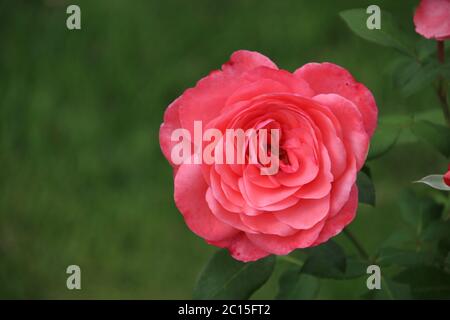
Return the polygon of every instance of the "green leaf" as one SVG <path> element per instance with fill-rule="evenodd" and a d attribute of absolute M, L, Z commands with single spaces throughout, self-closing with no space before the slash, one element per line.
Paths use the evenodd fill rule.
<path fill-rule="evenodd" d="M 393 80 L 395 87 L 402 88 L 407 85 L 409 81 L 413 78 L 420 68 L 420 63 L 416 59 L 409 57 L 400 57 L 397 61 L 392 71 Z"/>
<path fill-rule="evenodd" d="M 343 275 L 345 275 L 346 267 L 346 260 L 345 253 L 339 245 L 332 241 L 330 241 L 312 248 L 304 249 L 309 254 L 301 270 L 304 273 L 316 276 L 320 278 L 342 279 Z"/>
<path fill-rule="evenodd" d="M 450 269 L 450 253 L 449 251 L 445 259 L 444 263 L 447 269 Z"/>
<path fill-rule="evenodd" d="M 395 125 L 395 123 L 402 128 L 402 131 L 399 138 L 397 144 L 407 144 L 416 143 L 422 139 L 417 136 L 412 132 L 412 128 L 415 122 L 422 121 L 430 121 L 434 123 L 445 125 L 444 120 L 442 116 L 442 111 L 438 108 L 434 108 L 426 111 L 415 113 L 411 116 L 403 117 L 405 121 L 395 121 L 389 122 Z M 383 117 L 382 122 L 383 120 L 388 117 Z"/>
<path fill-rule="evenodd" d="M 438 251 L 442 256 L 447 257 L 447 256 L 450 251 L 450 234 L 446 234 L 448 235 L 439 240 L 438 245 Z M 449 269 L 448 271 L 450 271 Z"/>
<path fill-rule="evenodd" d="M 376 159 L 384 155 L 390 151 L 398 142 L 401 134 L 405 128 L 409 128 L 413 120 L 413 118 L 409 116 L 401 115 L 389 115 L 387 116 L 380 117 L 377 129 L 373 137 L 372 137 L 369 151 L 367 159 L 368 161 Z M 441 117 L 441 114 L 439 113 L 438 117 Z"/>
<path fill-rule="evenodd" d="M 388 300 L 411 299 L 411 290 L 409 286 L 410 285 L 399 283 L 383 277 L 381 284 L 381 289 L 377 289 L 371 290 L 369 294 L 373 300 Z"/>
<path fill-rule="evenodd" d="M 450 80 L 450 63 L 446 63 L 446 64 L 442 66 L 441 71 L 442 76 L 446 79 L 449 80 Z"/>
<path fill-rule="evenodd" d="M 448 127 L 423 120 L 424 121 L 417 121 L 413 123 L 412 128 L 413 133 L 418 137 L 424 140 L 430 144 L 438 151 L 446 157 L 450 157 L 450 130 Z"/>
<path fill-rule="evenodd" d="M 365 173 L 370 179 L 372 179 L 372 175 L 370 167 L 366 165 L 365 165 L 361 168 L 361 172 Z"/>
<path fill-rule="evenodd" d="M 410 64 L 405 67 L 406 68 L 404 73 L 399 73 L 404 77 L 402 83 L 397 84 L 400 88 L 402 96 L 408 97 L 429 85 L 436 79 L 437 79 L 441 72 L 441 68 L 439 64 L 432 62 L 424 64 L 420 64 L 415 60 L 411 59 Z"/>
<path fill-rule="evenodd" d="M 375 192 L 375 188 L 371 178 L 365 173 L 365 172 L 362 171 L 358 172 L 357 178 L 358 194 L 359 202 L 362 203 L 368 204 L 372 206 L 375 206 L 376 200 Z"/>
<path fill-rule="evenodd" d="M 445 259 L 450 251 L 450 220 L 435 220 L 426 228 L 421 236 L 421 240 L 426 243 L 432 245 L 437 249 L 436 252 L 438 254 L 436 257 L 437 260 L 441 259 Z"/>
<path fill-rule="evenodd" d="M 367 159 L 368 161 L 376 159 L 384 155 L 390 151 L 394 147 L 397 142 L 401 132 L 401 128 L 396 126 L 387 125 L 380 123 L 371 141 L 370 147 Z"/>
<path fill-rule="evenodd" d="M 435 189 L 440 190 L 446 191 L 450 191 L 450 186 L 446 185 L 443 179 L 443 175 L 439 175 L 435 174 L 436 175 L 429 175 L 420 179 L 420 180 L 414 182 L 419 183 L 423 183 Z"/>
<path fill-rule="evenodd" d="M 398 282 L 408 284 L 411 286 L 412 293 L 415 298 L 422 299 L 446 299 L 450 298 L 450 274 L 447 273 L 437 268 L 428 266 L 421 266 L 419 267 L 414 267 L 406 269 L 398 274 L 394 279 Z"/>
<path fill-rule="evenodd" d="M 307 274 L 302 273 L 297 270 L 288 270 L 279 278 L 279 291 L 275 299 L 290 300 L 310 300 L 315 299 L 317 295 L 320 288 L 319 280 L 315 277 Z"/>
<path fill-rule="evenodd" d="M 423 265 L 432 263 L 433 257 L 430 253 L 423 252 L 419 252 L 408 250 L 393 248 L 382 248 L 378 256 L 377 263 L 383 266 L 388 266 L 395 265 L 408 267 L 409 266 Z"/>
<path fill-rule="evenodd" d="M 431 197 L 419 195 L 410 190 L 406 190 L 406 191 L 402 193 L 399 199 L 400 210 L 402 217 L 415 231 L 417 235 L 423 234 L 421 233 L 425 230 L 431 222 L 436 220 L 440 218 L 442 210 L 442 205 L 435 202 Z"/>
<path fill-rule="evenodd" d="M 439 241 L 446 238 L 450 238 L 450 221 L 435 220 L 430 223 L 424 231 L 421 238 L 423 241 L 427 241 L 432 242 Z"/>
<path fill-rule="evenodd" d="M 346 268 L 345 272 L 342 276 L 342 279 L 348 279 L 357 278 L 362 276 L 367 275 L 367 268 L 369 264 L 368 263 L 357 258 L 347 257 L 346 264 Z"/>
<path fill-rule="evenodd" d="M 193 299 L 247 299 L 259 288 L 266 282 L 272 273 L 275 263 L 275 257 L 271 256 L 254 262 L 243 263 L 233 259 L 226 250 L 220 250 L 214 254 L 200 275 L 193 293 Z"/>
<path fill-rule="evenodd" d="M 436 42 L 433 40 L 423 38 L 416 42 L 416 50 L 418 57 L 418 59 L 422 61 L 424 60 L 436 52 Z"/>
<path fill-rule="evenodd" d="M 399 88 L 402 95 L 408 97 L 429 85 L 440 76 L 444 74 L 445 68 L 434 60 L 420 61 L 416 58 L 412 57 L 402 57 L 394 62 L 390 69 L 392 74 L 393 80 L 395 87 Z"/>
<path fill-rule="evenodd" d="M 416 239 L 415 235 L 416 234 L 412 232 L 410 228 L 399 228 L 393 233 L 387 237 L 387 239 L 382 242 L 380 246 L 382 248 L 387 248 L 396 246 L 400 246 L 406 244 L 415 244 Z"/>
<path fill-rule="evenodd" d="M 329 249 L 332 250 L 335 245 L 337 246 L 338 257 L 340 257 L 335 260 L 339 261 L 338 266 L 333 268 L 333 279 L 351 279 L 360 277 L 366 275 L 366 271 L 368 266 L 367 262 L 355 257 L 349 256 L 345 257 L 345 270 L 343 269 L 343 265 L 341 255 L 342 250 L 337 244 L 333 243 Z M 315 255 L 316 248 L 312 248 L 308 249 L 296 250 L 291 253 L 289 257 L 291 257 L 300 262 L 298 265 L 301 267 L 307 259 L 311 257 L 311 253 Z"/>
<path fill-rule="evenodd" d="M 367 20 L 370 15 L 366 13 L 366 9 L 352 9 L 340 12 L 340 16 L 347 24 L 352 31 L 364 39 L 381 45 L 394 48 L 407 55 L 414 56 L 414 50 L 407 35 L 396 25 L 395 21 L 389 13 L 384 11 L 381 12 L 381 29 L 377 29 L 371 30 L 367 28 Z"/>

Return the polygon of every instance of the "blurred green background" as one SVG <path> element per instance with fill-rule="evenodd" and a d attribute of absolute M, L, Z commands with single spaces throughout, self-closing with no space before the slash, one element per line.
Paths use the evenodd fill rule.
<path fill-rule="evenodd" d="M 0 8 L 0 298 L 107 298 L 142 299 L 190 298 L 197 275 L 214 249 L 188 230 L 174 204 L 171 168 L 161 154 L 158 141 L 158 131 L 166 106 L 201 77 L 218 68 L 238 49 L 256 50 L 268 56 L 282 68 L 292 71 L 305 63 L 313 61 L 330 61 L 343 66 L 374 92 L 381 115 L 438 110 L 438 102 L 431 89 L 406 99 L 402 98 L 384 71 L 397 55 L 391 50 L 368 43 L 353 35 L 338 15 L 341 10 L 377 4 L 384 10 L 391 11 L 404 27 L 413 31 L 412 16 L 418 1 L 251 0 L 79 1 L 47 0 L 43 1 L 1 0 Z M 396 202 L 399 191 L 426 174 L 444 172 L 446 161 L 424 143 L 404 143 L 386 156 L 370 164 L 377 190 L 378 207 L 374 209 L 361 205 L 358 216 L 350 227 L 370 252 L 402 224 Z M 319 298 L 355 298 L 365 290 L 365 278 L 348 281 L 323 281 Z M 82 30 L 70 31 L 66 28 L 66 6 L 78 3 L 82 13 Z M 66 267 L 72 264 L 80 265 L 82 272 L 82 291 L 66 289 Z M 277 276 L 286 265 L 279 262 L 274 277 L 256 294 L 255 298 L 272 298 L 277 291 Z M 353 250 L 345 238 L 338 236 L 336 240 L 349 250 Z"/>

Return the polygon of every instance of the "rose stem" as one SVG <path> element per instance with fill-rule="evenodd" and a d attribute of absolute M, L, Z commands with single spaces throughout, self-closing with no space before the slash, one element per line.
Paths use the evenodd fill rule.
<path fill-rule="evenodd" d="M 288 256 L 278 256 L 279 259 L 293 264 L 301 267 L 303 266 L 303 262 L 295 258 Z"/>
<path fill-rule="evenodd" d="M 450 111 L 447 99 L 447 86 L 443 77 L 444 76 L 440 76 L 438 82 L 437 94 L 447 123 L 450 127 Z M 445 46 L 444 41 L 437 41 L 437 45 L 438 59 L 441 64 L 445 64 Z"/>
<path fill-rule="evenodd" d="M 347 237 L 350 241 L 355 247 L 363 259 L 368 260 L 370 260 L 368 253 L 366 251 L 360 243 L 352 233 L 348 229 L 344 229 L 343 232 Z"/>

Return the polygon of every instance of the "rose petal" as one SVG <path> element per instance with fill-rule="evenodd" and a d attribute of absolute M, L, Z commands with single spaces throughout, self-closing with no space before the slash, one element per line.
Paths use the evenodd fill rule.
<path fill-rule="evenodd" d="M 252 233 L 257 232 L 246 226 L 242 221 L 239 214 L 226 210 L 215 198 L 210 187 L 206 193 L 206 201 L 211 211 L 216 218 L 237 229 L 248 233 Z"/>
<path fill-rule="evenodd" d="M 293 228 L 302 230 L 311 228 L 328 215 L 329 210 L 330 206 L 330 195 L 328 195 L 321 199 L 301 199 L 296 205 L 282 210 L 276 213 L 276 217 L 282 222 L 287 224 Z"/>
<path fill-rule="evenodd" d="M 373 95 L 365 86 L 360 83 L 356 82 L 352 75 L 348 71 L 341 67 L 331 63 L 308 63 L 294 72 L 295 75 L 305 80 L 316 94 L 321 94 L 334 93 L 344 97 L 353 102 L 358 108 L 362 115 L 366 131 L 372 137 L 376 127 L 378 110 Z"/>
<path fill-rule="evenodd" d="M 205 199 L 206 192 L 208 187 L 203 179 L 200 166 L 183 164 L 179 168 L 174 181 L 174 198 L 177 207 L 182 214 L 188 226 L 194 233 L 207 240 L 212 241 L 217 241 L 232 237 L 238 233 L 236 229 L 229 225 L 217 219 L 211 212 Z M 196 184 L 191 182 L 196 180 Z"/>
<path fill-rule="evenodd" d="M 231 56 L 229 61 L 222 66 L 222 70 L 226 73 L 232 76 L 236 76 L 242 74 L 242 73 L 262 66 L 273 69 L 279 69 L 274 62 L 273 62 L 267 57 L 258 52 L 245 50 L 239 50 L 234 52 Z"/>
<path fill-rule="evenodd" d="M 173 131 L 181 127 L 179 118 L 179 114 L 180 98 L 178 98 L 170 104 L 167 108 L 164 114 L 164 120 L 163 125 L 162 123 L 160 127 L 159 136 L 160 146 L 163 153 L 166 158 L 173 167 L 175 166 L 171 159 L 171 153 L 173 146 L 179 143 L 171 141 L 171 136 Z"/>
<path fill-rule="evenodd" d="M 277 69 L 276 65 L 268 58 L 256 52 L 241 50 L 232 54 L 230 61 L 222 66 L 222 71 L 214 71 L 199 81 L 194 88 L 186 90 L 181 97 L 179 113 L 182 127 L 187 129 L 193 133 L 193 125 L 194 121 L 202 121 L 204 126 L 217 116 L 225 105 L 226 100 L 244 83 L 248 83 L 248 81 L 239 77 L 245 72 L 261 66 Z"/>
<path fill-rule="evenodd" d="M 321 94 L 313 98 L 313 99 L 327 106 L 334 114 L 341 124 L 344 136 L 343 138 L 346 145 L 347 152 L 352 152 L 356 160 L 358 170 L 363 166 L 366 158 L 369 146 L 369 138 L 365 132 L 360 113 L 354 104 L 350 101 L 342 97 L 335 94 Z M 347 144 L 352 149 L 348 150 Z"/>
<path fill-rule="evenodd" d="M 358 205 L 358 190 L 355 184 L 351 191 L 350 196 L 347 202 L 338 214 L 331 218 L 327 220 L 319 236 L 313 245 L 317 245 L 327 241 L 332 237 L 340 233 L 355 217 Z"/>
<path fill-rule="evenodd" d="M 415 28 L 416 32 L 429 39 L 446 40 L 450 39 L 450 0 L 421 0 L 421 1 L 415 12 L 414 19 Z"/>
<path fill-rule="evenodd" d="M 286 187 L 282 186 L 276 189 L 266 188 L 261 187 L 254 184 L 250 181 L 244 177 L 239 180 L 239 187 L 241 192 L 244 197 L 253 207 L 258 208 L 264 207 L 278 202 L 294 194 L 299 188 L 297 187 Z"/>
<path fill-rule="evenodd" d="M 330 218 L 336 215 L 348 201 L 352 188 L 356 181 L 357 172 L 356 167 L 356 162 L 353 157 L 349 157 L 349 162 L 346 170 L 335 182 L 334 180 L 331 193 L 331 197 Z"/>
<path fill-rule="evenodd" d="M 241 218 L 243 223 L 254 230 L 258 230 L 261 233 L 285 236 L 294 234 L 297 230 L 284 223 L 280 221 L 276 218 L 276 214 L 268 213 L 264 213 L 257 216 L 252 216 L 242 215 Z"/>
<path fill-rule="evenodd" d="M 322 138 L 322 141 L 328 152 L 331 162 L 331 172 L 335 178 L 339 177 L 345 169 L 346 163 L 346 152 L 344 144 L 342 140 L 342 130 L 339 122 L 331 112 L 326 113 L 325 110 L 310 110 L 309 114 L 313 119 L 315 124 L 320 130 Z"/>
<path fill-rule="evenodd" d="M 227 247 L 230 253 L 234 259 L 245 262 L 255 261 L 265 257 L 270 254 L 252 243 L 244 233 L 240 233 L 230 241 L 225 243 L 217 242 L 209 242 L 212 244 L 221 247 Z"/>
<path fill-rule="evenodd" d="M 315 242 L 321 231 L 324 225 L 324 221 L 321 221 L 311 228 L 312 229 L 298 231 L 296 234 L 289 236 L 283 237 L 274 235 L 260 234 L 251 234 L 247 235 L 248 239 L 257 246 L 263 250 L 274 254 L 281 255 L 285 255 L 298 248 L 305 248 L 311 246 Z"/>

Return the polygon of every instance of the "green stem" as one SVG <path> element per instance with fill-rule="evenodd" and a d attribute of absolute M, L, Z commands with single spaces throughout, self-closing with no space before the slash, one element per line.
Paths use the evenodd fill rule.
<path fill-rule="evenodd" d="M 450 127 L 450 109 L 449 104 L 447 100 L 447 85 L 445 80 L 443 76 L 440 76 L 438 80 L 437 94 L 442 108 L 445 119 L 449 127 Z M 437 45 L 438 59 L 441 64 L 445 64 L 445 46 L 444 41 L 437 41 Z"/>
<path fill-rule="evenodd" d="M 303 262 L 295 258 L 288 256 L 278 256 L 279 259 L 296 265 L 301 267 L 303 266 Z"/>
<path fill-rule="evenodd" d="M 364 260 L 370 260 L 370 258 L 367 252 L 357 239 L 348 229 L 344 229 L 343 232 L 347 237 L 350 241 L 355 247 L 361 256 Z"/>

